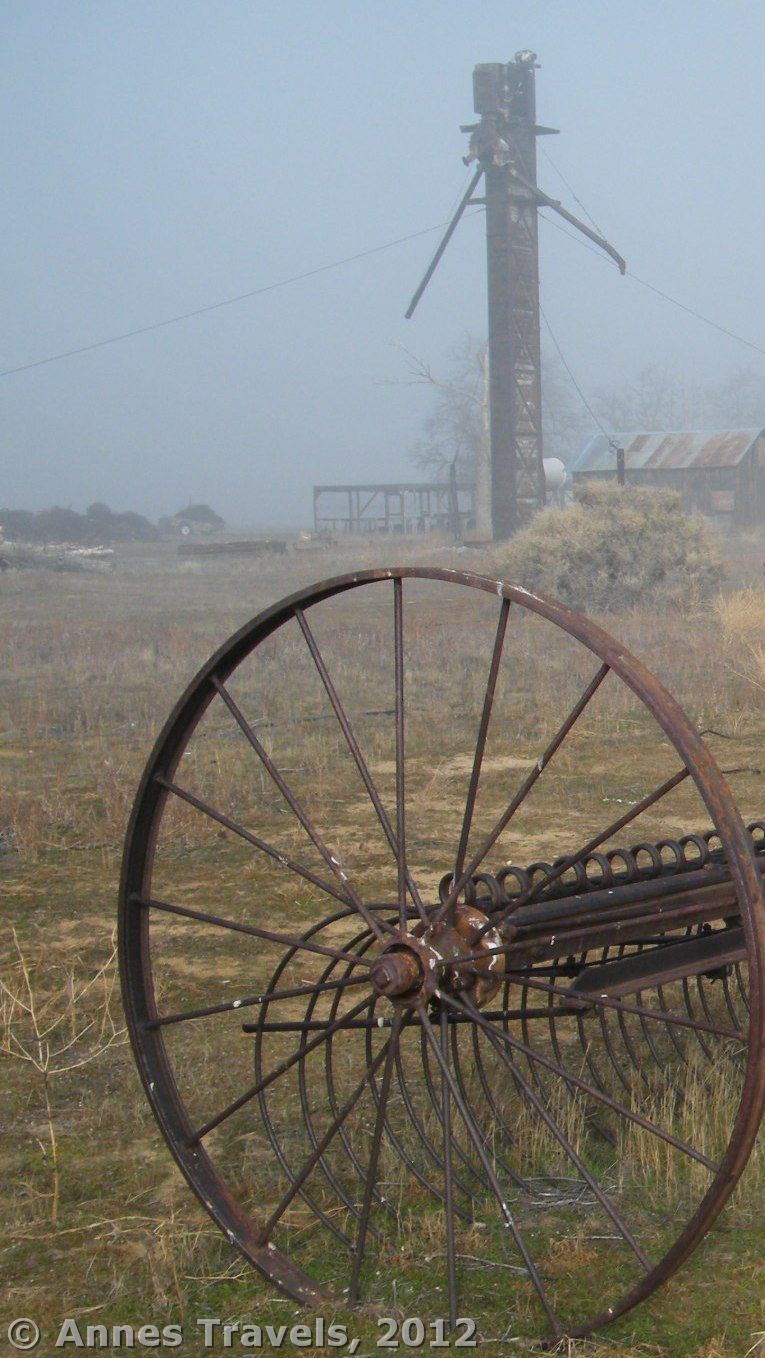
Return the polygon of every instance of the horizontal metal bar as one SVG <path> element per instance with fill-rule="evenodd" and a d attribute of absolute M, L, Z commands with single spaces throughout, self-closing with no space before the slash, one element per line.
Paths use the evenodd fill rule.
<path fill-rule="evenodd" d="M 692 939 L 682 940 L 629 956 L 585 968 L 564 992 L 572 996 L 601 995 L 612 997 L 633 993 L 642 989 L 709 972 L 746 960 L 747 953 L 742 928 L 733 927 Z"/>
<path fill-rule="evenodd" d="M 691 891 L 716 887 L 734 890 L 730 873 L 725 865 L 710 864 L 702 868 L 668 873 L 641 881 L 604 887 L 596 886 L 573 895 L 551 898 L 541 897 L 535 902 L 520 907 L 512 913 L 511 922 L 520 931 L 526 926 L 547 928 L 555 924 L 563 924 L 584 912 L 601 912 L 639 903 L 654 904 Z M 476 900 L 477 907 L 492 912 L 490 900 L 479 895 Z M 761 875 L 765 873 L 765 856 L 758 856 L 756 861 Z"/>
<path fill-rule="evenodd" d="M 489 1020 L 521 1020 L 531 1018 L 549 1019 L 551 1015 L 556 1016 L 568 1016 L 581 1013 L 581 1005 L 573 1005 L 567 1006 L 560 1005 L 552 1008 L 548 1006 L 530 1007 L 505 1010 L 481 1010 L 483 1016 Z M 242 1024 L 242 1031 L 247 1034 L 263 1032 L 298 1032 L 325 1031 L 330 1025 L 329 1020 L 266 1021 L 261 1023 L 256 1021 Z M 396 1014 L 392 1011 L 388 1014 L 369 1020 L 355 1020 L 345 1025 L 343 1031 L 358 1030 L 389 1029 L 392 1025 Z M 473 1023 L 471 1018 L 453 1013 L 447 1017 L 450 1024 Z M 566 992 L 562 991 L 560 996 L 564 996 Z"/>

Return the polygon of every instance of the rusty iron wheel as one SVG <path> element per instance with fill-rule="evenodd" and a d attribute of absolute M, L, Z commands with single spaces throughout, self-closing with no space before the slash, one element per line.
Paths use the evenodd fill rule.
<path fill-rule="evenodd" d="M 205 1209 L 239 1251 L 288 1297 L 318 1307 L 337 1300 L 447 1316 L 452 1325 L 477 1291 L 474 1259 L 481 1261 L 499 1331 L 536 1307 L 546 1337 L 588 1334 L 647 1298 L 700 1243 L 736 1185 L 749 1156 L 765 1102 L 763 969 L 765 929 L 758 860 L 722 774 L 687 715 L 655 678 L 600 627 L 554 602 L 492 578 L 413 566 L 340 576 L 294 594 L 247 623 L 203 666 L 174 708 L 149 758 L 129 821 L 120 890 L 120 965 L 126 1018 L 143 1088 L 174 1158 Z M 487 860 L 599 695 L 619 684 L 679 764 L 611 824 L 602 823 L 576 851 L 565 842 L 552 862 L 487 871 Z M 476 834 L 507 635 L 551 636 L 538 662 L 547 665 L 557 636 L 580 657 L 575 696 L 487 833 Z M 409 731 L 448 744 L 449 721 L 431 707 L 445 685 L 449 650 L 457 651 L 457 627 L 481 608 L 493 611 L 485 652 L 475 646 L 468 676 L 480 673 L 473 747 L 453 842 L 429 845 L 412 823 L 425 815 L 438 770 L 412 791 Z M 683 784 L 696 787 L 714 834 L 687 837 L 676 853 L 645 843 L 607 847 L 635 819 Z M 727 1059 L 735 1077 L 723 1144 L 685 1122 L 688 1083 L 699 1067 L 717 1071 Z M 649 1244 L 640 1239 L 640 1208 L 619 1160 L 637 1135 L 661 1224 Z M 357 819 L 367 807 L 390 863 L 388 888 L 381 869 L 350 863 Z M 392 702 L 373 707 L 374 694 L 342 658 L 353 647 L 381 672 L 389 667 Z M 412 717 L 409 618 L 435 659 Z M 455 642 L 440 649 L 422 621 L 425 608 L 454 621 Z M 316 680 L 322 711 L 297 686 L 292 707 L 286 678 L 291 666 Z M 322 778 L 338 806 L 339 849 L 323 829 Z M 579 1291 L 560 1261 L 579 1252 L 588 1286 Z M 293 758 L 300 737 L 310 775 L 279 757 L 280 738 Z M 601 1295 L 591 1297 L 593 1258 L 606 1249 Z M 345 758 L 343 781 L 328 783 L 324 760 Z M 352 621 L 338 629 L 333 608 L 353 605 Z M 724 903 L 709 906 L 709 894 L 725 876 Z M 407 1276 L 418 1276 L 419 1298 L 406 1299 Z M 286 845 L 273 842 L 274 824 L 288 826 Z M 340 637 L 335 668 L 327 660 L 329 640 Z"/>

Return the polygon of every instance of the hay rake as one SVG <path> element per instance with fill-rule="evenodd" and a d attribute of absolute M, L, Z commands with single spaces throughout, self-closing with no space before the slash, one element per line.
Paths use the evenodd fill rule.
<path fill-rule="evenodd" d="M 477 1315 L 483 1331 L 510 1324 L 554 1338 L 587 1334 L 629 1310 L 667 1280 L 701 1242 L 735 1187 L 752 1149 L 765 1099 L 763 1003 L 765 823 L 743 824 L 723 775 L 693 724 L 660 682 L 595 623 L 518 587 L 458 571 L 404 567 L 339 576 L 268 607 L 214 654 L 176 705 L 148 761 L 129 824 L 121 883 L 120 950 L 124 1002 L 136 1061 L 155 1117 L 189 1185 L 231 1242 L 282 1292 L 309 1306 L 362 1305 L 386 1314 Z M 669 806 L 712 822 L 702 834 L 636 833 Z"/>

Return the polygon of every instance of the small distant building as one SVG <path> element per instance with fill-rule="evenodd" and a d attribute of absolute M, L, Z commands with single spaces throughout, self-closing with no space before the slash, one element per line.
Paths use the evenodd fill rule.
<path fill-rule="evenodd" d="M 161 531 L 179 534 L 183 536 L 212 533 L 225 528 L 225 521 L 211 507 L 205 504 L 193 504 L 169 518 L 160 519 L 159 526 Z"/>
<path fill-rule="evenodd" d="M 710 515 L 723 515 L 741 524 L 762 522 L 765 518 L 765 429 L 749 429 L 712 432 L 628 432 L 594 436 L 583 447 L 571 468 L 574 485 L 589 480 L 617 481 L 617 449 L 624 449 L 625 480 L 630 484 L 676 490 L 681 493 L 684 507 Z"/>

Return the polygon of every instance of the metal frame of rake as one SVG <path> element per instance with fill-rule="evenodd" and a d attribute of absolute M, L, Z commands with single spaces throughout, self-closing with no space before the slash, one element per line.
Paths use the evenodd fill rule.
<path fill-rule="evenodd" d="M 566 608 L 511 584 L 457 571 L 404 567 L 343 575 L 299 592 L 265 610 L 226 642 L 200 670 L 170 715 L 145 769 L 128 827 L 120 892 L 120 959 L 124 1004 L 136 1063 L 158 1125 L 191 1188 L 231 1242 L 277 1288 L 306 1305 L 372 1303 L 378 1271 L 397 1270 L 398 1239 L 409 1239 L 408 1184 L 442 1219 L 444 1249 L 432 1267 L 451 1324 L 466 1307 L 460 1233 L 490 1213 L 514 1259 L 495 1286 L 497 1316 L 512 1316 L 516 1287 L 537 1303 L 547 1337 L 588 1333 L 631 1308 L 672 1275 L 708 1231 L 744 1171 L 765 1103 L 765 1012 L 762 1000 L 765 928 L 760 876 L 764 832 L 747 833 L 722 774 L 693 724 L 658 680 L 600 627 Z M 412 580 L 426 580 L 449 601 L 458 589 L 495 595 L 497 616 L 486 681 L 460 830 L 435 901 L 420 889 L 407 838 L 407 591 Z M 235 697 L 232 677 L 266 640 L 293 621 L 390 853 L 396 888 L 383 903 L 365 899 Z M 501 834 L 566 742 L 602 684 L 624 683 L 656 722 L 678 757 L 676 772 L 586 842 L 552 862 L 490 875 L 486 862 Z M 473 821 L 500 666 L 516 614 L 532 614 L 575 639 L 591 656 L 591 676 L 488 833 L 477 835 Z M 154 895 L 152 878 L 165 809 L 177 803 L 292 878 L 302 900 L 309 889 L 328 905 L 309 927 L 254 906 L 247 918 L 229 918 L 223 904 L 206 908 Z M 390 591 L 396 805 L 387 806 L 312 624 L 322 602 L 372 585 Z M 512 1107 L 520 1107 L 577 1180 L 585 1215 L 599 1214 L 626 1257 L 581 1314 L 559 1308 L 527 1211 L 545 1212 L 526 1141 L 512 1125 Z M 182 757 L 211 704 L 247 743 L 254 766 L 271 781 L 315 852 L 309 864 L 284 851 L 183 782 Z M 561 1100 L 571 1102 L 614 1159 L 623 1132 L 640 1133 L 666 1157 L 701 1174 L 695 1199 L 653 1257 L 607 1172 L 584 1153 L 561 1114 Z M 171 918 L 198 958 L 200 935 L 232 940 L 241 949 L 276 948 L 280 959 L 267 986 L 233 999 L 168 1010 L 154 985 L 163 939 L 153 924 Z M 715 1155 L 634 1097 L 650 1079 L 688 1068 L 687 1041 L 709 1062 L 728 1055 L 741 1081 L 726 1147 Z M 240 1040 L 255 1052 L 250 1076 L 232 1099 L 192 1114 L 169 1039 L 173 1032 L 204 1032 L 241 1009 Z M 613 838 L 686 779 L 695 783 L 714 827 L 706 836 L 612 850 Z M 240 1115 L 270 1149 L 279 1189 L 244 1183 L 219 1152 L 219 1134 Z M 313 1236 L 289 1229 L 297 1205 L 327 1234 L 333 1284 L 314 1276 Z M 283 1124 L 287 1082 L 297 1080 L 304 1139 L 298 1154 Z M 327 1117 L 318 1122 L 314 1057 L 321 1069 Z M 397 1203 L 385 1183 L 392 1159 L 405 1186 Z M 356 1043 L 352 1075 L 338 1054 L 346 1043 Z"/>

